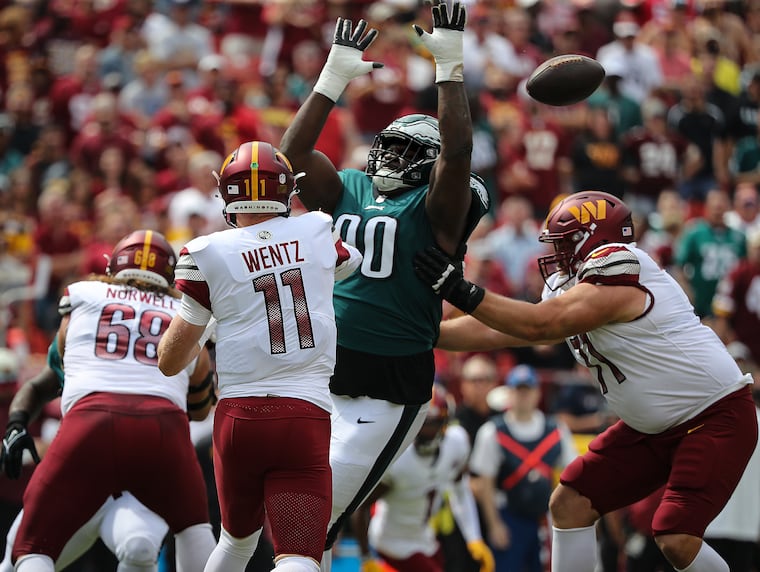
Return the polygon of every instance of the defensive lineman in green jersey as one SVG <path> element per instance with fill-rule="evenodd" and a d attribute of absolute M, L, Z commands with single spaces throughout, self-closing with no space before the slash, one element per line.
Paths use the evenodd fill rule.
<path fill-rule="evenodd" d="M 471 177 L 472 126 L 463 79 L 463 36 L 467 11 L 458 1 L 450 9 L 444 2 L 432 0 L 433 33 L 414 27 L 421 41 L 435 58 L 438 101 L 437 118 L 421 114 L 406 115 L 393 121 L 376 136 L 368 155 L 366 171 L 339 170 L 314 147 L 329 115 L 349 81 L 383 64 L 363 60 L 363 53 L 378 33 L 362 21 L 337 20 L 333 45 L 315 87 L 282 137 L 280 149 L 292 164 L 295 173 L 304 172 L 298 180 L 299 198 L 309 210 L 320 209 L 331 214 L 343 240 L 359 249 L 364 257 L 361 268 L 334 289 L 338 339 L 335 368 L 330 384 L 333 405 L 330 458 L 333 480 L 333 504 L 326 549 L 331 547 L 344 522 L 376 486 L 386 469 L 413 440 L 423 422 L 431 396 L 435 369 L 433 351 L 441 315 L 441 303 L 417 284 L 412 262 L 414 253 L 424 246 L 435 244 L 453 257 L 463 258 L 465 242 L 487 207 L 487 196 L 481 182 Z M 324 554 L 321 569 L 330 570 L 329 552 Z"/>
<path fill-rule="evenodd" d="M 396 356 L 419 353 L 431 349 L 437 336 L 441 315 L 441 305 L 432 292 L 415 277 L 412 265 L 413 250 L 399 245 L 430 245 L 434 243 L 433 233 L 425 210 L 426 184 L 402 194 L 388 196 L 377 193 L 366 173 L 355 170 L 345 170 L 339 173 L 345 189 L 333 213 L 336 228 L 345 241 L 356 246 L 365 256 L 360 270 L 335 286 L 334 301 L 339 323 L 338 342 L 341 346 L 368 353 Z M 470 182 L 473 198 L 467 220 L 467 237 L 488 208 L 487 192 L 479 178 L 472 176 Z"/>

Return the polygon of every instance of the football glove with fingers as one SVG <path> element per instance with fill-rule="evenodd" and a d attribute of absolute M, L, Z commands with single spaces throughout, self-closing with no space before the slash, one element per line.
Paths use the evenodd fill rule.
<path fill-rule="evenodd" d="M 433 55 L 436 63 L 436 83 L 450 81 L 463 82 L 463 46 L 464 28 L 466 21 L 466 11 L 464 5 L 459 2 L 454 2 L 450 16 L 446 3 L 436 3 L 432 6 L 433 26 L 433 33 L 428 33 L 417 25 L 413 26 L 421 41 Z"/>
<path fill-rule="evenodd" d="M 25 412 L 16 411 L 10 414 L 0 453 L 0 466 L 5 475 L 11 479 L 16 479 L 20 477 L 23 460 L 23 452 L 28 449 L 32 457 L 36 463 L 40 463 L 40 458 L 37 452 L 33 437 L 28 432 L 27 425 L 29 421 L 29 415 Z"/>
<path fill-rule="evenodd" d="M 373 42 L 378 32 L 374 28 L 367 31 L 367 22 L 360 19 L 354 31 L 351 20 L 338 17 L 336 25 L 333 43 L 326 62 L 315 85 L 313 90 L 336 102 L 350 81 L 355 78 L 368 73 L 373 69 L 383 67 L 382 63 L 362 60 L 364 50 Z"/>
<path fill-rule="evenodd" d="M 467 548 L 473 560 L 474 560 L 480 564 L 480 572 L 494 572 L 495 566 L 494 558 L 492 552 L 483 540 L 474 540 L 467 543 Z"/>
<path fill-rule="evenodd" d="M 433 245 L 424 250 L 417 252 L 414 258 L 414 267 L 417 277 L 432 288 L 438 295 L 466 313 L 471 313 L 480 303 L 485 295 L 484 289 L 464 279 L 461 263 L 453 260 L 445 253 Z"/>

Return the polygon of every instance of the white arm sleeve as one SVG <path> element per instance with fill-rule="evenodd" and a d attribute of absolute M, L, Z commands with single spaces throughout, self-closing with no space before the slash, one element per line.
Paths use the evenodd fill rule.
<path fill-rule="evenodd" d="M 464 476 L 452 485 L 449 501 L 452 513 L 459 527 L 466 542 L 468 543 L 475 540 L 482 540 L 482 535 L 480 527 L 476 502 L 470 486 L 468 474 Z"/>
<path fill-rule="evenodd" d="M 212 317 L 212 312 L 203 306 L 194 299 L 186 294 L 183 294 L 181 301 L 181 306 L 177 314 L 189 323 L 198 326 L 204 326 L 208 324 Z"/>

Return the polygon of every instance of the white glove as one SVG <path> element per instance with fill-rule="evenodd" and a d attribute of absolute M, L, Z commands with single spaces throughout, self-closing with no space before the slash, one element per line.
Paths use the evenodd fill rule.
<path fill-rule="evenodd" d="M 376 29 L 371 29 L 364 35 L 368 23 L 363 20 L 359 20 L 356 30 L 352 32 L 352 24 L 351 20 L 338 17 L 336 25 L 333 43 L 326 62 L 312 91 L 322 94 L 336 103 L 345 88 L 351 80 L 364 74 L 369 73 L 372 69 L 381 68 L 384 64 L 377 62 L 369 62 L 362 59 L 364 50 L 373 42 L 378 33 Z"/>
<path fill-rule="evenodd" d="M 464 82 L 463 71 L 463 44 L 464 28 L 466 20 L 466 9 L 460 2 L 453 3 L 451 18 L 448 13 L 448 9 L 445 3 L 433 5 L 432 10 L 434 24 L 432 34 L 426 32 L 416 25 L 413 26 L 420 39 L 434 57 L 436 64 L 436 83 L 449 81 Z"/>

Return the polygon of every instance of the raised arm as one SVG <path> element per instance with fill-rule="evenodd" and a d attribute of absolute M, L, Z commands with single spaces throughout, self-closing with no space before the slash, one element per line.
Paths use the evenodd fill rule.
<path fill-rule="evenodd" d="M 455 1 L 450 16 L 446 4 L 436 2 L 432 9 L 434 25 L 432 34 L 415 25 L 415 29 L 421 40 L 434 56 L 436 64 L 436 82 L 438 89 L 438 117 L 441 142 L 441 151 L 432 171 L 426 207 L 437 243 L 446 252 L 453 255 L 462 240 L 471 200 L 470 177 L 472 143 L 472 125 L 463 76 L 463 41 L 466 12 L 462 4 Z"/>
<path fill-rule="evenodd" d="M 295 173 L 303 172 L 306 176 L 299 179 L 300 199 L 309 210 L 321 209 L 331 213 L 343 188 L 335 167 L 325 155 L 314 149 L 329 114 L 345 88 L 351 80 L 383 65 L 377 62 L 367 62 L 362 59 L 363 53 L 376 37 L 377 31 L 373 29 L 366 31 L 367 23 L 363 20 L 359 21 L 354 31 L 352 21 L 342 18 L 338 18 L 332 47 L 318 80 L 313 90 L 281 138 L 279 148 L 290 161 Z"/>

